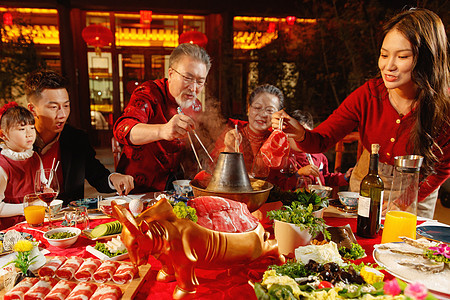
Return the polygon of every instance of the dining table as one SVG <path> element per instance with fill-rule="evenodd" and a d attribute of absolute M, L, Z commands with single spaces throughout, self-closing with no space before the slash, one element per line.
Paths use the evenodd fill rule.
<path fill-rule="evenodd" d="M 232 266 L 228 269 L 213 269 L 196 269 L 196 275 L 199 283 L 195 297 L 195 299 L 244 299 L 251 300 L 256 298 L 253 288 L 249 283 L 260 281 L 265 270 L 275 262 L 267 258 L 262 260 L 257 261 L 244 265 Z M 172 299 L 172 294 L 177 282 L 160 282 L 156 281 L 156 276 L 161 267 L 161 263 L 152 256 L 149 256 L 148 264 L 150 265 L 149 272 L 142 281 L 133 299 Z M 96 257 L 85 249 L 89 245 L 94 246 L 96 242 L 88 237 L 81 234 L 76 243 L 68 248 L 63 249 L 52 246 L 43 238 L 43 233 L 32 229 L 24 222 L 15 225 L 5 231 L 13 229 L 31 234 L 37 240 L 41 242 L 40 247 L 47 250 L 47 256 L 54 256 L 58 255 L 67 256 L 77 256 L 85 258 Z M 352 231 L 356 234 L 356 223 L 357 219 L 355 214 L 339 211 L 332 207 L 330 207 L 325 210 L 323 218 L 328 226 L 350 226 Z M 364 258 L 354 261 L 355 264 L 364 263 L 375 263 L 373 256 L 374 245 L 381 243 L 381 232 L 373 238 L 363 238 L 355 235 L 357 241 L 365 251 L 366 255 Z M 113 221 L 115 219 L 105 216 L 101 217 L 91 217 L 90 222 L 90 229 L 100 224 Z M 264 216 L 260 221 L 273 238 L 273 223 Z M 265 212 L 274 206 L 268 202 L 267 207 L 263 206 L 256 216 L 265 215 Z M 387 279 L 394 278 L 391 274 L 384 272 Z M 419 220 L 419 225 L 427 220 Z M 56 225 L 60 225 L 60 221 L 56 221 Z"/>

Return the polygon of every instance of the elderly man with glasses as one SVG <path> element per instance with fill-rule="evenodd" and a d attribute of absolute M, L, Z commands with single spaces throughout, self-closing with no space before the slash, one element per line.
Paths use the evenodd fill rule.
<path fill-rule="evenodd" d="M 122 154 L 116 171 L 133 176 L 135 181 L 134 193 L 168 190 L 175 178 L 183 178 L 180 168 L 180 159 L 185 147 L 184 137 L 196 127 L 191 115 L 201 111 L 201 105 L 197 97 L 204 87 L 207 75 L 211 65 L 210 57 L 203 48 L 193 44 L 181 44 L 172 51 L 169 61 L 168 78 L 145 82 L 133 92 L 130 101 L 123 114 L 114 125 L 114 136 L 120 143 L 124 145 Z M 186 112 L 192 113 L 181 114 L 177 113 L 178 106 Z"/>

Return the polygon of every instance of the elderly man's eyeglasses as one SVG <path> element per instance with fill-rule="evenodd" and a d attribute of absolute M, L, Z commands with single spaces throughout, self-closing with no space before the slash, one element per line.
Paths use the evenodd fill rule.
<path fill-rule="evenodd" d="M 259 114 L 264 114 L 271 115 L 277 111 L 277 109 L 273 107 L 264 107 L 260 105 L 251 105 L 252 108 Z"/>
<path fill-rule="evenodd" d="M 205 80 L 203 79 L 198 80 L 192 77 L 186 76 L 177 71 L 176 69 L 172 68 L 173 72 L 174 71 L 183 78 L 185 83 L 190 85 L 196 83 L 197 87 L 203 87 L 205 84 Z"/>

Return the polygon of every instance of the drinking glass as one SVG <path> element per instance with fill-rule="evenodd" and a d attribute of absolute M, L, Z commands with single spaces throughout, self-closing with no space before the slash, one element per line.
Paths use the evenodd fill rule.
<path fill-rule="evenodd" d="M 270 169 L 265 163 L 263 160 L 263 156 L 262 156 L 261 152 L 259 152 L 254 159 L 251 172 L 249 174 L 250 177 L 256 179 L 266 180 L 267 179 L 269 175 Z"/>
<path fill-rule="evenodd" d="M 47 204 L 48 217 L 49 223 L 49 228 L 53 228 L 52 217 L 52 213 L 50 207 L 50 203 L 58 196 L 59 192 L 59 185 L 56 173 L 54 169 L 41 169 L 36 172 L 35 183 L 34 189 L 39 198 Z"/>
<path fill-rule="evenodd" d="M 42 226 L 44 222 L 45 214 L 46 207 L 44 202 L 40 200 L 37 194 L 33 193 L 24 196 L 23 203 L 24 211 L 24 215 L 27 222 L 30 227 L 37 227 Z"/>

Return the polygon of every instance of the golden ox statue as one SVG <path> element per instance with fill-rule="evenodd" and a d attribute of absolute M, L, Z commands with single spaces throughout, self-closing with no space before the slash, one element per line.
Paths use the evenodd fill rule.
<path fill-rule="evenodd" d="M 163 198 L 135 218 L 126 208 L 113 203 L 113 216 L 123 223 L 122 240 L 128 250 L 131 262 L 136 266 L 147 264 L 148 256 L 152 255 L 162 263 L 162 268 L 158 273 L 156 280 L 165 282 L 177 280 L 177 285 L 173 293 L 173 299 L 179 299 L 194 296 L 198 283 L 195 273 L 195 268 L 210 269 L 227 269 L 234 265 L 244 265 L 263 257 L 270 257 L 275 259 L 278 264 L 284 263 L 285 257 L 279 253 L 276 240 L 268 240 L 269 235 L 260 224 L 252 231 L 241 233 L 228 233 L 211 230 L 201 226 L 190 220 L 178 218 L 173 211 L 172 205 Z"/>

